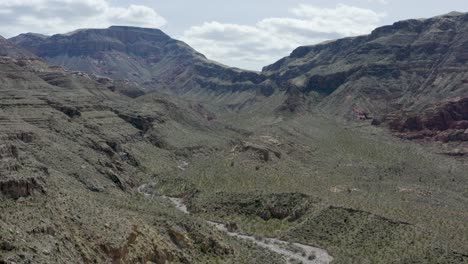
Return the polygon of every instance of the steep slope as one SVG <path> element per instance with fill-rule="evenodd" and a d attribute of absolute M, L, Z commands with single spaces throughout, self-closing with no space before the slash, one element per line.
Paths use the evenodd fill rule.
<path fill-rule="evenodd" d="M 468 96 L 468 13 L 451 13 L 443 16 L 428 19 L 408 20 L 375 29 L 370 35 L 341 39 L 312 46 L 299 47 L 289 56 L 263 69 L 263 74 L 276 81 L 282 89 L 287 89 L 291 99 L 285 103 L 292 109 L 302 106 L 308 101 L 314 101 L 314 105 L 318 105 L 318 109 L 343 116 L 351 117 L 357 114 L 362 117 L 377 116 L 404 108 L 408 110 L 417 111 L 429 104 L 445 99 Z"/>
<path fill-rule="evenodd" d="M 256 90 L 258 85 L 266 78 L 259 74 L 228 67 L 209 60 L 184 43 L 171 38 L 158 29 L 153 29 L 117 26 L 106 29 L 85 29 L 66 34 L 56 35 L 49 37 L 29 33 L 20 35 L 11 39 L 11 41 L 43 58 L 53 65 L 59 65 L 71 70 L 87 72 L 116 79 L 125 79 L 138 83 L 148 91 L 166 91 L 178 94 L 196 93 L 203 92 L 216 94 L 247 90 Z"/>
<path fill-rule="evenodd" d="M 70 73 L 56 67 L 50 67 L 42 61 L 28 58 L 0 57 L 0 174 L 0 263 L 209 263 L 215 261 L 238 263 L 246 263 L 252 259 L 265 263 L 282 263 L 274 255 L 266 254 L 264 250 L 252 248 L 241 241 L 233 240 L 200 221 L 180 214 L 163 199 L 145 199 L 135 191 L 144 182 L 157 181 L 157 175 L 178 170 L 179 152 L 184 153 L 195 146 L 204 145 L 207 149 L 222 146 L 227 140 L 212 134 L 216 129 L 229 138 L 236 138 L 236 133 L 227 130 L 185 105 L 177 105 L 164 98 L 154 98 L 139 102 L 112 92 L 107 85 L 97 81 L 95 76 L 79 73 Z M 10 52 L 16 49 L 9 43 L 0 46 Z M 178 140 L 179 135 L 184 133 L 192 137 L 185 141 Z"/>

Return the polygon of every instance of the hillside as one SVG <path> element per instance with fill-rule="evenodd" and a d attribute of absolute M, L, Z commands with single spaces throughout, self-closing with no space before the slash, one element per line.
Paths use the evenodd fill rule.
<path fill-rule="evenodd" d="M 151 261 L 155 263 L 208 263 L 220 260 L 235 263 L 246 263 L 253 259 L 263 262 L 280 263 L 260 248 L 251 248 L 241 241 L 232 240 L 203 222 L 180 214 L 164 198 L 146 199 L 136 191 L 141 184 L 158 180 L 156 175 L 177 169 L 181 158 L 176 152 L 185 153 L 201 145 L 208 149 L 225 145 L 223 135 L 234 139 L 238 133 L 227 130 L 185 104 L 176 104 L 165 98 L 153 97 L 146 102 L 137 102 L 113 92 L 95 76 L 79 73 L 70 73 L 33 58 L 0 57 L 0 189 L 0 263 L 131 263 Z M 2 49 L 16 51 L 12 43 L 0 43 Z"/>
<path fill-rule="evenodd" d="M 36 58 L 36 56 L 32 53 L 25 50 L 15 45 L 6 39 L 1 36 L 0 37 L 0 56 L 4 57 L 19 58 Z"/>

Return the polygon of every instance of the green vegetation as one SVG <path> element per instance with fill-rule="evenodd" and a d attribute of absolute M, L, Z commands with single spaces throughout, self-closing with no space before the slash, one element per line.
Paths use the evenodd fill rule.
<path fill-rule="evenodd" d="M 240 122 L 240 128 L 252 129 L 256 132 L 244 140 L 268 148 L 280 149 L 281 158 L 268 161 L 262 160 L 257 152 L 234 145 L 224 151 L 200 157 L 192 157 L 187 171 L 175 171 L 161 178 L 177 178 L 167 189 L 164 179 L 160 187 L 163 191 L 182 189 L 189 199 L 189 208 L 201 218 L 233 224 L 244 233 L 268 237 L 279 237 L 328 249 L 336 263 L 467 263 L 468 246 L 468 213 L 466 192 L 467 180 L 463 162 L 432 153 L 429 147 L 395 139 L 379 128 L 330 121 L 317 115 L 308 115 L 269 125 L 250 126 L 252 120 L 244 119 L 245 128 Z M 294 220 L 261 217 L 266 203 L 257 204 L 253 202 L 287 193 L 303 194 L 318 202 L 307 205 L 307 212 Z M 277 207 L 287 211 L 287 207 L 283 204 Z M 296 201 L 288 204 L 295 205 L 301 204 Z M 264 120 L 274 119 L 266 116 Z"/>

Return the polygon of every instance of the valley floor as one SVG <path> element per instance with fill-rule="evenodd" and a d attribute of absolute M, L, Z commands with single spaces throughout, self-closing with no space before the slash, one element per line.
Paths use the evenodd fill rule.
<path fill-rule="evenodd" d="M 430 147 L 392 137 L 385 128 L 373 127 L 367 124 L 341 122 L 317 115 L 305 115 L 294 118 L 282 119 L 266 118 L 262 120 L 238 120 L 239 128 L 252 132 L 248 136 L 220 151 L 202 154 L 192 153 L 183 159 L 189 165 L 161 178 L 160 191 L 165 194 L 184 198 L 189 208 L 195 215 L 212 221 L 224 223 L 243 233 L 261 237 L 275 237 L 327 249 L 335 259 L 333 263 L 468 263 L 468 257 L 468 202 L 467 161 L 433 153 Z"/>

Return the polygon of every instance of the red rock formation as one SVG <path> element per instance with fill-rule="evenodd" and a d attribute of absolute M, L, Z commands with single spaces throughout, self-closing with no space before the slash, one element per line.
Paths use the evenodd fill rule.
<path fill-rule="evenodd" d="M 386 120 L 391 129 L 396 132 L 398 136 L 409 139 L 432 138 L 437 141 L 447 142 L 452 141 L 468 141 L 468 97 L 466 98 L 458 98 L 430 106 L 425 110 L 419 113 L 411 114 L 395 114 L 387 116 Z"/>

